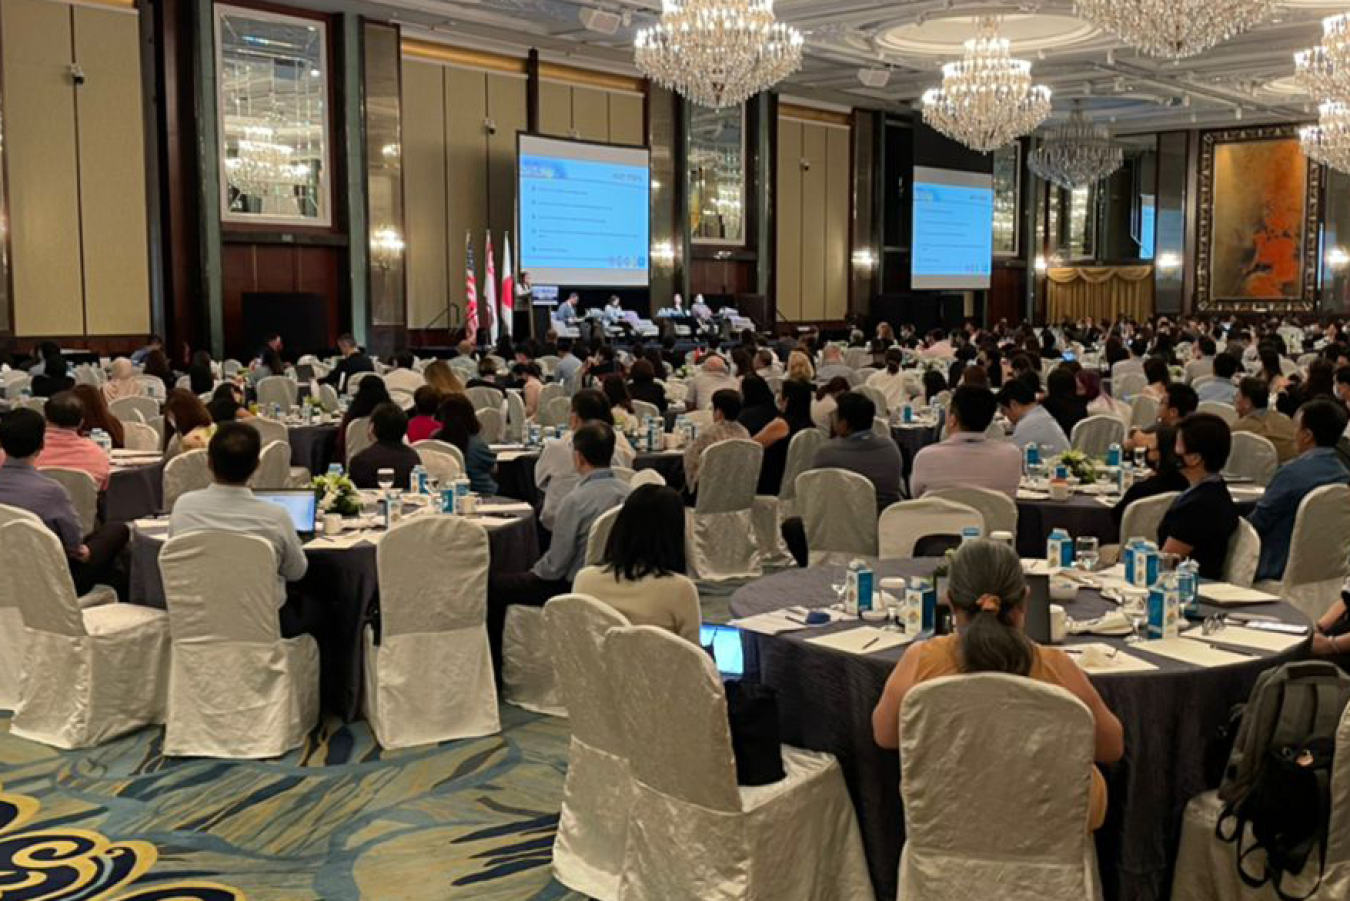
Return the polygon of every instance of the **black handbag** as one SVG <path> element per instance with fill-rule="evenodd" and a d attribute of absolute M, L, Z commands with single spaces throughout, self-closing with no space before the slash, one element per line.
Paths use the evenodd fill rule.
<path fill-rule="evenodd" d="M 782 755 L 776 690 L 769 686 L 729 679 L 725 684 L 725 690 L 730 731 L 738 784 L 745 786 L 759 786 L 779 781 L 785 778 Z"/>

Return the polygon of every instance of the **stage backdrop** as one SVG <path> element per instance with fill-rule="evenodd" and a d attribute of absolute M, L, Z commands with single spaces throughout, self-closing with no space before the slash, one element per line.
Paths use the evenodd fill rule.
<path fill-rule="evenodd" d="M 1300 148 L 1294 126 L 1275 126 L 1204 132 L 1201 138 L 1200 183 L 1195 301 L 1197 310 L 1312 310 L 1315 302 L 1318 204 L 1321 166 L 1310 165 Z"/>

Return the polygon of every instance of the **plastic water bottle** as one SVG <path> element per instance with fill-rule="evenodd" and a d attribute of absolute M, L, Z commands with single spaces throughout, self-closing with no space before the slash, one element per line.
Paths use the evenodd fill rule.
<path fill-rule="evenodd" d="M 331 476 L 342 476 L 344 472 L 342 464 L 334 462 L 328 466 L 327 474 Z"/>
<path fill-rule="evenodd" d="M 1041 463 L 1041 457 L 1039 445 L 1034 442 L 1029 442 L 1024 449 L 1025 474 L 1031 475 L 1036 468 L 1040 467 Z"/>
<path fill-rule="evenodd" d="M 981 536 L 981 531 L 980 527 L 968 526 L 961 529 L 961 542 L 964 543 L 967 541 L 979 539 Z"/>
<path fill-rule="evenodd" d="M 1122 458 L 1122 449 L 1120 444 L 1112 442 L 1107 449 L 1106 462 L 1107 467 L 1117 467 L 1121 466 Z"/>

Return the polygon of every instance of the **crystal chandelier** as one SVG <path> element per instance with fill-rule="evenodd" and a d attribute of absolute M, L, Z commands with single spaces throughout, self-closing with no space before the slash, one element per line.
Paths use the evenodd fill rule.
<path fill-rule="evenodd" d="M 291 162 L 296 148 L 275 141 L 273 129 L 260 126 L 245 126 L 243 137 L 236 142 L 236 155 L 225 160 L 227 182 L 242 194 L 261 198 L 278 187 L 305 184 L 310 171 L 308 164 Z"/>
<path fill-rule="evenodd" d="M 1153 56 L 1174 59 L 1192 56 L 1245 31 L 1269 17 L 1279 5 L 1279 0 L 1076 0 L 1075 7 L 1079 16 L 1116 35 L 1127 44 Z"/>
<path fill-rule="evenodd" d="M 1296 78 L 1300 85 L 1311 95 L 1320 100 L 1350 99 L 1350 14 L 1340 14 L 1322 20 L 1323 38 L 1319 45 L 1295 54 Z"/>
<path fill-rule="evenodd" d="M 1075 106 L 1066 122 L 1047 130 L 1038 148 L 1031 153 L 1028 159 L 1028 167 L 1037 175 L 1059 186 L 1070 189 L 1090 185 L 1116 171 L 1123 163 L 1123 152 L 1120 146 L 1111 141 L 1109 131 L 1102 125 L 1093 123 L 1085 117 L 1079 104 Z"/>
<path fill-rule="evenodd" d="M 771 0 L 663 0 L 663 11 L 658 24 L 639 30 L 635 43 L 635 61 L 638 69 L 656 82 L 701 105 L 713 108 L 734 106 L 778 83 L 801 66 L 803 38 L 799 30 L 776 21 Z"/>
<path fill-rule="evenodd" d="M 977 21 L 978 35 L 965 42 L 963 59 L 943 65 L 942 87 L 928 89 L 922 96 L 924 121 L 941 133 L 973 149 L 984 152 L 991 151 L 1034 129 L 1049 115 L 1051 107 L 1049 87 L 1031 84 L 1031 66 L 1029 61 L 1010 58 L 1008 39 L 998 36 L 998 18 L 982 17 Z"/>
<path fill-rule="evenodd" d="M 1325 101 L 1319 105 L 1319 120 L 1317 124 L 1299 127 L 1299 136 L 1301 147 L 1310 160 L 1340 171 L 1350 173 L 1350 104 L 1339 101 Z"/>

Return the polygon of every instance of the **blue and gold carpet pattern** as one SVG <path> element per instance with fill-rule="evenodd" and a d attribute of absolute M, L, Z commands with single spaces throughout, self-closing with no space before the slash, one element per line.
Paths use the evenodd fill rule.
<path fill-rule="evenodd" d="M 502 735 L 396 751 L 382 751 L 364 723 L 324 722 L 298 751 L 272 762 L 168 758 L 161 755 L 163 729 L 145 729 L 91 750 L 66 753 L 8 735 L 8 714 L 0 713 L 0 901 L 460 901 L 581 901 L 550 878 L 550 863 L 569 739 L 566 722 L 502 706 Z"/>

